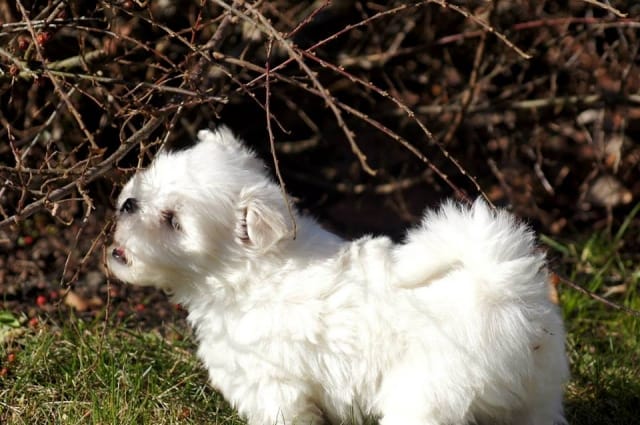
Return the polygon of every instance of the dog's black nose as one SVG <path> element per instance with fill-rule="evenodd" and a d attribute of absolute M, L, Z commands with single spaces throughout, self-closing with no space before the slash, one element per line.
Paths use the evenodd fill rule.
<path fill-rule="evenodd" d="M 127 198 L 122 205 L 120 209 L 120 212 L 130 214 L 135 213 L 138 209 L 138 203 L 136 199 L 134 198 Z"/>
<path fill-rule="evenodd" d="M 126 259 L 125 253 L 123 248 L 117 247 L 112 250 L 112 257 L 117 261 L 123 264 L 126 264 L 127 260 Z"/>

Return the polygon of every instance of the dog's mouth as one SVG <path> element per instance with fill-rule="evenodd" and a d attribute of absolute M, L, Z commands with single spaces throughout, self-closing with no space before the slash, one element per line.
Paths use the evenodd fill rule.
<path fill-rule="evenodd" d="M 127 257 L 124 248 L 120 247 L 114 247 L 111 252 L 111 256 L 114 261 L 118 263 L 123 265 L 127 265 L 128 263 Z"/>

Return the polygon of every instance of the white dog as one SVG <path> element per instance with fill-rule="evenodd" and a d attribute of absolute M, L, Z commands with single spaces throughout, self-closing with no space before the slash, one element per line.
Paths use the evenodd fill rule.
<path fill-rule="evenodd" d="M 227 129 L 199 132 L 199 143 L 187 150 L 160 153 L 150 167 L 134 176 L 123 189 L 118 201 L 119 214 L 108 266 L 117 278 L 138 285 L 153 285 L 167 291 L 187 309 L 199 343 L 198 353 L 208 370 L 212 384 L 254 425 L 361 423 L 368 416 L 380 418 L 380 425 L 474 424 L 550 425 L 563 423 L 562 390 L 568 374 L 563 325 L 559 310 L 549 300 L 544 255 L 535 248 L 533 234 L 505 211 L 494 212 L 480 200 L 468 207 L 447 203 L 438 212 L 427 212 L 418 228 L 409 231 L 403 244 L 393 244 L 388 238 L 367 236 L 350 243 L 322 229 L 313 219 L 294 212 L 298 232 L 293 236 L 291 218 L 279 186 L 270 179 L 263 163 Z"/>

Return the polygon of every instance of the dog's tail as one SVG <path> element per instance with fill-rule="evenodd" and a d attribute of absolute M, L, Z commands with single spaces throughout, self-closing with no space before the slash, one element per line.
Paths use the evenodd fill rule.
<path fill-rule="evenodd" d="M 393 256 L 395 286 L 413 288 L 427 285 L 431 282 L 456 270 L 465 269 L 481 280 L 494 282 L 502 277 L 517 275 L 521 282 L 529 281 L 539 273 L 544 273 L 545 258 L 543 253 L 536 250 L 534 236 L 527 226 L 516 221 L 513 215 L 503 210 L 494 211 L 483 201 L 478 199 L 469 208 L 450 201 L 446 203 L 437 211 L 427 211 L 420 225 L 408 232 L 405 242 L 396 247 Z"/>

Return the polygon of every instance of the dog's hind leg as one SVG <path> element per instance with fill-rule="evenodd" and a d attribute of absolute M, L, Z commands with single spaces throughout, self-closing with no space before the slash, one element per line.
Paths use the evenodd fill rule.
<path fill-rule="evenodd" d="M 447 383 L 443 380 L 432 379 L 433 375 L 425 373 L 424 368 L 416 367 L 415 363 L 407 363 L 392 370 L 384 378 L 378 396 L 376 409 L 381 416 L 380 425 L 463 425 L 469 422 L 469 410 L 474 397 L 473 392 L 468 388 L 461 386 L 452 387 L 451 382 Z"/>

